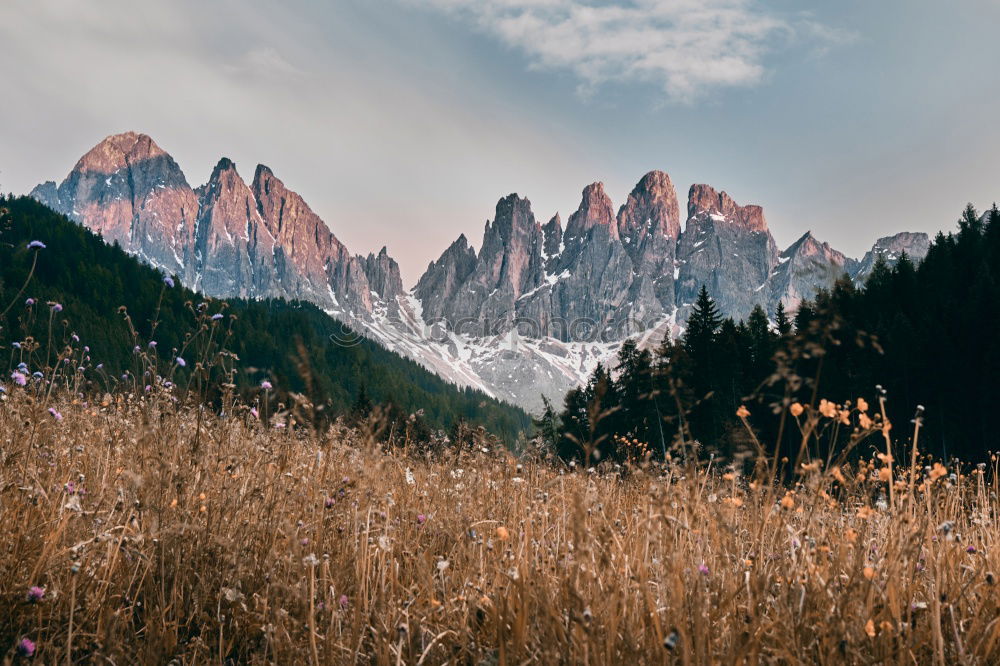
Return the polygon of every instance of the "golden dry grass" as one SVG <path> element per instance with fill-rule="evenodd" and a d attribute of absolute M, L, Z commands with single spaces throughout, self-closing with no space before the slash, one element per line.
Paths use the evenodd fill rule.
<path fill-rule="evenodd" d="M 975 471 L 952 481 L 944 474 L 912 496 L 898 491 L 894 509 L 882 507 L 877 468 L 839 472 L 842 484 L 827 470 L 806 471 L 790 495 L 721 470 L 656 468 L 588 474 L 490 452 L 449 452 L 434 460 L 381 452 L 358 432 L 337 427 L 326 433 L 265 429 L 243 410 L 226 419 L 136 398 L 102 407 L 60 402 L 61 422 L 21 394 L 0 403 L 0 656 L 17 662 L 15 644 L 25 636 L 36 643 L 38 663 L 372 663 L 376 664 L 667 663 L 999 663 L 1000 644 L 995 473 Z M 41 600 L 28 601 L 31 586 L 45 588 Z"/>

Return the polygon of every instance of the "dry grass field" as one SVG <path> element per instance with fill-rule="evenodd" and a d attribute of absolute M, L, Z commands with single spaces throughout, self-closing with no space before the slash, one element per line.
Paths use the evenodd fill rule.
<path fill-rule="evenodd" d="M 885 457 L 851 468 L 805 462 L 791 490 L 721 469 L 649 465 L 589 472 L 487 449 L 448 451 L 431 459 L 403 451 L 383 452 L 368 435 L 337 426 L 326 432 L 264 426 L 245 407 L 220 417 L 153 397 L 115 399 L 98 404 L 32 398 L 25 390 L 12 390 L 0 405 L 0 650 L 4 663 L 275 663 L 279 664 L 768 663 L 999 663 L 1000 613 L 996 470 L 983 466 L 961 473 L 939 466 L 913 473 Z M 821 426 L 825 417 L 807 407 L 799 422 Z M 890 475 L 897 482 L 890 496 L 883 496 Z"/>

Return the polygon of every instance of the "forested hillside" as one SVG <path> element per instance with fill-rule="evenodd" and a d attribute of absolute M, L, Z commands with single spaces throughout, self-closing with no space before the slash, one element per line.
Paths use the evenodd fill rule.
<path fill-rule="evenodd" d="M 313 305 L 304 302 L 209 300 L 177 283 L 169 287 L 163 275 L 31 198 L 0 198 L 0 207 L 7 211 L 0 222 L 0 345 L 6 358 L 0 363 L 17 365 L 13 346 L 31 336 L 44 345 L 61 346 L 75 335 L 90 349 L 85 371 L 87 387 L 102 390 L 133 367 L 136 342 L 124 317 L 127 312 L 145 349 L 154 340 L 156 352 L 169 362 L 171 351 L 183 347 L 185 335 L 197 330 L 202 313 L 223 314 L 211 322 L 237 359 L 236 387 L 246 391 L 268 378 L 280 390 L 304 393 L 327 414 L 345 414 L 361 399 L 394 407 L 403 416 L 420 413 L 429 427 L 449 428 L 461 420 L 481 425 L 511 441 L 530 424 L 526 413 L 472 390 L 456 388 L 419 366 L 364 338 L 348 345 L 335 344 L 330 336 L 351 339 L 353 334 Z M 29 249 L 28 244 L 37 239 L 45 249 Z M 50 302 L 62 305 L 58 314 L 45 305 Z M 34 265 L 33 275 L 24 291 L 19 293 Z"/>
<path fill-rule="evenodd" d="M 909 441 L 918 407 L 922 405 L 920 448 L 936 456 L 981 461 L 998 448 L 994 410 L 1000 401 L 1000 217 L 996 207 L 981 217 L 971 205 L 963 213 L 956 232 L 936 237 L 925 260 L 917 266 L 904 255 L 893 267 L 880 260 L 862 287 L 845 278 L 801 306 L 792 318 L 779 310 L 775 327 L 759 307 L 744 322 L 721 318 L 711 295 L 703 288 L 683 339 L 665 343 L 653 353 L 626 343 L 614 368 L 599 367 L 586 387 L 568 393 L 561 415 L 550 409 L 542 424 L 550 440 L 566 457 L 579 456 L 582 443 L 594 443 L 601 458 L 621 459 L 642 450 L 660 456 L 684 436 L 730 460 L 749 447 L 749 437 L 736 413 L 743 404 L 753 413 L 753 424 L 761 441 L 771 444 L 781 437 L 784 453 L 794 456 L 802 436 L 787 418 L 789 405 L 818 405 L 823 398 L 841 404 L 863 398 L 878 412 L 883 397 L 895 442 Z"/>

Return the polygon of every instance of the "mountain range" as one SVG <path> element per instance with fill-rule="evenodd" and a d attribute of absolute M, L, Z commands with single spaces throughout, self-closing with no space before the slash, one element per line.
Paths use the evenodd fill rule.
<path fill-rule="evenodd" d="M 385 248 L 366 256 L 351 254 L 307 203 L 264 165 L 258 165 L 249 184 L 229 158 L 220 159 L 207 183 L 193 189 L 175 160 L 146 135 L 132 132 L 107 137 L 80 159 L 63 181 L 38 185 L 30 195 L 189 286 L 215 297 L 299 299 L 309 301 L 395 352 L 415 360 L 450 381 L 535 410 L 543 394 L 555 399 L 586 378 L 598 362 L 609 359 L 628 336 L 648 345 L 681 330 L 699 289 L 704 284 L 724 315 L 743 319 L 759 304 L 772 316 L 780 302 L 788 311 L 844 274 L 861 282 L 881 255 L 891 263 L 904 252 L 916 260 L 926 255 L 930 242 L 926 234 L 905 232 L 879 239 L 861 260 L 850 258 L 807 233 L 780 252 L 759 205 L 738 205 L 727 193 L 701 183 L 690 186 L 684 226 L 675 187 L 666 173 L 654 170 L 644 175 L 617 211 L 600 182 L 585 187 L 578 208 L 564 222 L 558 213 L 543 224 L 536 219 L 529 200 L 514 194 L 500 199 L 477 252 L 463 234 L 449 246 L 410 290 L 403 287 L 399 267 Z"/>

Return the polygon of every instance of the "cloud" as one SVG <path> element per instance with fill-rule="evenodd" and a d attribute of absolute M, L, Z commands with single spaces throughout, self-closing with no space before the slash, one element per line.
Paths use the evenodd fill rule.
<path fill-rule="evenodd" d="M 764 57 L 802 37 L 820 51 L 826 44 L 844 39 L 837 31 L 800 18 L 785 16 L 766 10 L 753 0 L 630 0 L 599 4 L 582 0 L 412 0 L 422 7 L 429 7 L 465 21 L 528 57 L 531 67 L 569 71 L 580 81 L 580 92 L 587 94 L 612 81 L 655 85 L 670 102 L 691 102 L 719 89 L 757 85 L 767 73 Z"/>

